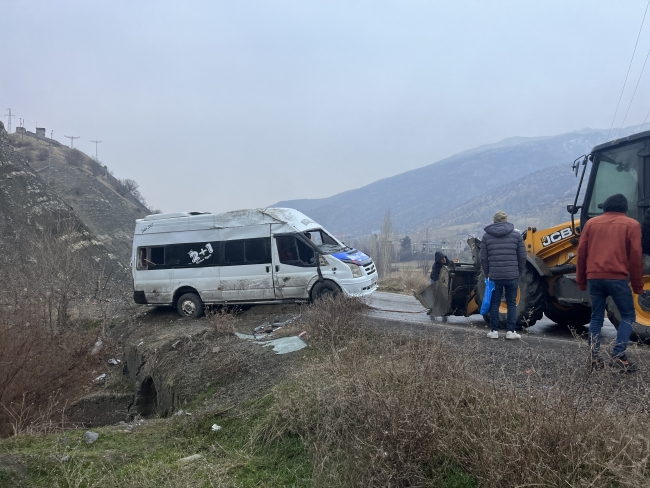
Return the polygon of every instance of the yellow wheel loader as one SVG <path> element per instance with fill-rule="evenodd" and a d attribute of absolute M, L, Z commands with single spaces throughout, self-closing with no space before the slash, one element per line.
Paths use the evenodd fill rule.
<path fill-rule="evenodd" d="M 576 280 L 577 249 L 580 236 L 580 224 L 603 213 L 603 203 L 609 196 L 620 193 L 627 197 L 629 204 L 628 216 L 642 223 L 646 210 L 650 209 L 650 130 L 634 135 L 598 145 L 587 155 L 579 157 L 573 164 L 574 173 L 580 178 L 574 203 L 566 206 L 572 220 L 558 226 L 542 230 L 530 226 L 522 233 L 527 253 L 527 268 L 520 278 L 517 296 L 517 326 L 522 327 L 531 326 L 545 315 L 555 323 L 572 326 L 581 326 L 589 323 L 591 312 L 588 292 L 578 290 Z M 414 294 L 423 305 L 432 310 L 431 316 L 461 315 L 468 316 L 479 313 L 485 287 L 479 256 L 481 241 L 472 237 L 468 242 L 472 251 L 473 263 L 458 263 L 442 269 L 439 281 Z M 639 340 L 650 340 L 650 266 L 644 269 L 644 294 L 633 295 L 637 316 L 634 331 Z M 617 328 L 621 316 L 610 298 L 607 305 L 607 315 Z M 505 325 L 506 313 L 505 301 L 502 297 L 499 313 L 501 323 Z M 590 166 L 591 170 L 585 184 L 585 176 Z M 650 257 L 643 260 L 650 265 Z M 579 205 L 578 200 L 583 195 L 583 201 Z"/>

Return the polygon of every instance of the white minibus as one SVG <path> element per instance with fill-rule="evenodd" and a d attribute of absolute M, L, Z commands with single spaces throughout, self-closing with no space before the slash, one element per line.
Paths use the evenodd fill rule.
<path fill-rule="evenodd" d="M 371 258 L 360 251 L 347 247 L 318 224 L 297 210 L 285 208 L 268 208 L 235 211 L 219 214 L 192 212 L 155 214 L 136 221 L 132 254 L 132 271 L 134 283 L 134 301 L 139 304 L 175 306 L 182 317 L 200 317 L 206 304 L 253 304 L 313 300 L 326 294 L 342 292 L 351 296 L 362 296 L 370 294 L 377 289 L 377 271 Z"/>

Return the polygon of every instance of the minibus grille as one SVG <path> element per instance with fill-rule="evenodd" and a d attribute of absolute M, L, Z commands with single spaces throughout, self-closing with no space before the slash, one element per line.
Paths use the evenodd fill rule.
<path fill-rule="evenodd" d="M 366 272 L 367 275 L 371 275 L 377 272 L 374 264 L 374 262 L 372 262 L 364 266 L 364 268 Z"/>

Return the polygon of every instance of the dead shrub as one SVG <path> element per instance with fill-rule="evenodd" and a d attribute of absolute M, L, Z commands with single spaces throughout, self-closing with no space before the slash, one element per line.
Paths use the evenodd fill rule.
<path fill-rule="evenodd" d="M 70 165 L 74 167 L 80 168 L 82 165 L 86 156 L 80 151 L 76 149 L 72 149 L 66 152 L 66 157 L 65 155 L 66 162 Z"/>
<path fill-rule="evenodd" d="M 450 472 L 463 474 L 469 486 L 501 487 L 506 486 L 647 486 L 650 466 L 650 431 L 644 404 L 632 409 L 608 408 L 608 402 L 592 402 L 586 408 L 576 391 L 576 377 L 571 378 L 540 395 L 485 380 L 481 370 L 486 366 L 476 359 L 476 350 L 460 351 L 441 340 L 395 340 L 377 338 L 349 343 L 347 349 L 313 366 L 290 384 L 277 388 L 275 419 L 266 436 L 288 433 L 300 435 L 313 457 L 314 486 L 439 486 Z"/>
<path fill-rule="evenodd" d="M 207 313 L 206 316 L 210 324 L 217 335 L 231 335 L 235 333 L 235 326 L 238 320 L 237 316 L 238 310 L 236 309 L 229 309 L 226 307 L 221 307 L 219 308 L 214 308 Z"/>
<path fill-rule="evenodd" d="M 338 348 L 353 338 L 358 337 L 365 327 L 365 311 L 367 307 L 364 301 L 358 298 L 349 297 L 340 293 L 334 296 L 328 295 L 307 306 L 300 319 L 300 323 L 307 332 L 311 344 L 317 347 L 332 348 Z"/>
<path fill-rule="evenodd" d="M 23 302 L 20 307 L 14 310 L 0 309 L 0 405 L 0 436 L 20 434 L 31 428 L 42 430 L 43 426 L 62 425 L 67 400 L 77 395 L 92 378 L 89 365 L 97 360 L 90 355 L 92 345 L 96 338 L 96 332 L 78 327 L 52 332 L 48 326 L 47 315 L 40 310 Z"/>

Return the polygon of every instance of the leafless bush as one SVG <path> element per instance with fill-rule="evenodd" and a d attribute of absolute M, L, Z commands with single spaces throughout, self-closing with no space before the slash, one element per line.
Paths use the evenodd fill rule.
<path fill-rule="evenodd" d="M 236 316 L 237 312 L 236 310 L 230 310 L 226 307 L 220 307 L 222 308 L 210 310 L 207 314 L 207 318 L 217 335 L 232 335 L 235 331 L 235 325 L 238 320 Z"/>
<path fill-rule="evenodd" d="M 109 271 L 95 260 L 91 251 L 92 243 L 84 230 L 69 220 L 62 220 L 42 230 L 39 240 L 35 239 L 25 250 L 21 269 L 1 270 L 0 291 L 0 435 L 15 434 L 34 427 L 35 423 L 49 428 L 45 422 L 61 416 L 66 400 L 74 397 L 81 385 L 87 385 L 92 374 L 89 365 L 98 359 L 89 355 L 98 333 L 90 324 L 96 327 L 101 322 L 103 334 L 107 323 L 127 300 L 121 268 L 111 266 Z"/>
<path fill-rule="evenodd" d="M 38 150 L 37 155 L 37 160 L 42 161 L 46 161 L 48 157 L 48 150 L 44 148 L 42 148 Z"/>
<path fill-rule="evenodd" d="M 91 377 L 89 365 L 94 360 L 90 355 L 91 345 L 96 337 L 95 332 L 76 327 L 54 332 L 50 331 L 47 314 L 37 308 L 24 304 L 13 310 L 5 308 L 0 309 L 0 400 L 0 437 L 11 434 L 16 435 L 36 426 L 51 428 L 53 424 L 61 425 L 66 399 L 75 395 L 82 384 L 87 384 Z"/>
<path fill-rule="evenodd" d="M 401 340 L 377 338 L 349 343 L 347 348 L 308 370 L 293 383 L 276 390 L 276 419 L 268 429 L 276 433 L 287 432 L 299 435 L 307 445 L 313 459 L 315 486 L 435 486 L 441 483 L 446 473 L 459 470 L 475 485 L 489 487 L 516 486 L 647 486 L 650 430 L 644 405 L 647 398 L 631 409 L 612 408 L 604 401 L 582 402 L 575 377 L 567 373 L 557 386 L 539 394 L 486 380 L 481 370 L 486 366 L 477 359 L 477 350 L 461 351 L 442 340 Z"/>
<path fill-rule="evenodd" d="M 81 167 L 83 163 L 85 158 L 84 154 L 80 151 L 76 149 L 72 149 L 66 153 L 66 162 L 70 165 L 76 167 Z"/>
<path fill-rule="evenodd" d="M 361 299 L 348 297 L 342 294 L 334 296 L 327 295 L 307 307 L 300 319 L 302 326 L 308 333 L 310 344 L 319 347 L 337 349 L 362 333 L 365 325 L 365 315 L 366 305 Z"/>

